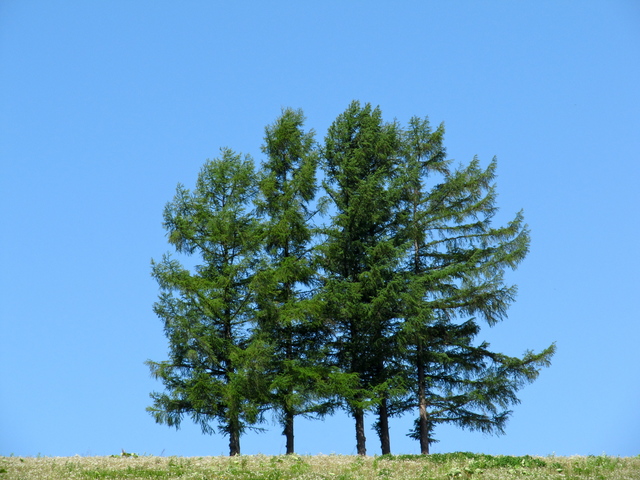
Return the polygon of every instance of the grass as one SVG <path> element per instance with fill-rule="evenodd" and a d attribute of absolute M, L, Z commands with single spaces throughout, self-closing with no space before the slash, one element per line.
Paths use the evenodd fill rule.
<path fill-rule="evenodd" d="M 105 457 L 0 457 L 0 480 L 136 479 L 227 480 L 377 480 L 509 480 L 513 479 L 540 480 L 558 479 L 567 480 L 640 480 L 640 456 L 627 458 L 605 456 L 569 457 L 494 456 L 461 452 L 426 456 L 408 455 L 365 457 L 331 455 L 307 456 L 264 456 L 214 457 L 161 457 L 128 455 Z"/>

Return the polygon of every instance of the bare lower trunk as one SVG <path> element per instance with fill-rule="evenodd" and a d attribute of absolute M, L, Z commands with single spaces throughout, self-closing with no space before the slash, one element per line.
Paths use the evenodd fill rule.
<path fill-rule="evenodd" d="M 379 416 L 378 425 L 379 435 L 381 443 L 381 450 L 383 455 L 391 453 L 390 444 L 389 428 L 388 419 L 388 402 L 387 398 L 383 398 L 379 407 Z"/>
<path fill-rule="evenodd" d="M 284 434 L 286 438 L 286 454 L 294 454 L 294 415 L 292 411 L 285 409 L 284 428 Z"/>
<path fill-rule="evenodd" d="M 356 432 L 357 450 L 357 454 L 364 456 L 366 455 L 366 440 L 364 424 L 364 411 L 360 408 L 355 408 L 353 415 L 355 420 Z"/>
<path fill-rule="evenodd" d="M 240 420 L 239 420 L 237 400 L 233 399 L 226 406 L 229 410 L 229 416 L 227 419 L 227 424 L 229 436 L 229 456 L 240 455 Z M 231 311 L 227 307 L 224 312 L 224 338 L 233 344 L 233 337 L 231 323 Z M 224 359 L 226 384 L 228 385 L 230 381 L 230 374 L 235 371 L 235 366 L 228 357 Z M 225 288 L 225 298 L 228 298 L 229 292 Z"/>
<path fill-rule="evenodd" d="M 229 442 L 230 456 L 240 455 L 240 437 L 239 432 L 235 429 L 231 429 L 229 437 Z"/>
<path fill-rule="evenodd" d="M 294 454 L 294 410 L 290 405 L 290 400 L 294 395 L 294 391 L 293 387 L 289 387 L 284 391 L 283 402 L 283 412 L 284 416 L 283 421 L 283 434 L 286 438 L 286 454 Z M 284 334 L 286 339 L 285 350 L 285 357 L 288 362 L 294 361 L 295 357 L 293 351 L 293 334 L 291 328 L 286 328 Z M 291 297 L 292 285 L 288 283 L 285 286 L 285 296 L 287 300 Z M 285 257 L 288 257 L 288 243 L 285 247 Z"/>
<path fill-rule="evenodd" d="M 428 418 L 426 397 L 424 365 L 423 365 L 419 355 L 417 372 L 418 374 L 418 390 L 419 412 L 419 437 L 421 452 L 421 454 L 428 455 L 429 453 L 429 422 Z M 420 345 L 419 350 L 420 354 L 422 349 Z"/>
<path fill-rule="evenodd" d="M 419 417 L 418 429 L 421 454 L 426 455 L 430 453 L 429 449 L 430 441 L 430 432 L 426 396 L 425 371 L 423 359 L 423 347 L 422 342 L 418 337 L 417 348 L 417 364 L 418 386 L 418 395 Z M 414 274 L 419 275 L 421 270 L 420 267 L 420 244 L 418 239 L 414 239 Z M 417 217 L 417 203 L 414 203 L 413 213 L 414 219 Z M 416 200 L 419 195 L 419 190 L 415 188 L 414 193 Z"/>

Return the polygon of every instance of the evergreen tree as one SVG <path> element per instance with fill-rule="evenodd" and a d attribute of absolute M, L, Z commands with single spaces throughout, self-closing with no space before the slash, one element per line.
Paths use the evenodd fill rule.
<path fill-rule="evenodd" d="M 265 128 L 265 144 L 262 151 L 268 156 L 261 173 L 258 209 L 263 218 L 267 259 L 260 272 L 260 287 L 258 299 L 260 333 L 273 350 L 273 356 L 270 365 L 270 401 L 285 434 L 287 455 L 294 453 L 294 416 L 326 412 L 327 403 L 322 401 L 329 373 L 321 346 L 323 329 L 313 312 L 315 303 L 311 290 L 317 278 L 311 255 L 311 244 L 313 233 L 310 222 L 313 212 L 309 209 L 317 191 L 316 174 L 318 154 L 312 132 L 303 132 L 304 116 L 302 111 L 286 109 L 274 124 Z"/>
<path fill-rule="evenodd" d="M 394 274 L 400 253 L 395 236 L 394 207 L 397 203 L 398 192 L 390 187 L 395 172 L 400 139 L 396 125 L 383 123 L 379 109 L 353 102 L 348 108 L 329 128 L 324 147 L 325 188 L 334 211 L 330 225 L 326 230 L 326 242 L 320 247 L 325 278 L 323 291 L 326 316 L 333 324 L 335 339 L 335 356 L 337 363 L 345 372 L 357 375 L 358 383 L 344 400 L 355 421 L 357 454 L 366 455 L 364 413 L 377 405 L 379 417 L 377 425 L 383 445 L 383 453 L 388 453 L 389 442 L 386 406 L 395 380 L 388 368 L 388 356 L 393 353 L 388 341 L 394 328 L 399 288 Z"/>
<path fill-rule="evenodd" d="M 404 131 L 397 123 L 384 123 L 379 109 L 353 101 L 329 128 L 322 152 L 330 224 L 322 229 L 322 241 L 314 246 L 317 231 L 312 225 L 319 154 L 311 132 L 304 132 L 303 112 L 287 109 L 265 132 L 265 162 L 258 176 L 250 159 L 224 148 L 221 157 L 204 164 L 193 192 L 179 185 L 174 199 L 165 208 L 164 225 L 177 252 L 200 260 L 190 271 L 168 253 L 160 262 L 152 262 L 152 272 L 162 291 L 153 309 L 163 321 L 169 344 L 169 359 L 161 362 L 147 361 L 153 376 L 164 382 L 165 393 L 152 393 L 153 405 L 148 409 L 157 422 L 178 427 L 186 414 L 208 434 L 217 430 L 229 436 L 230 455 L 240 454 L 240 435 L 260 422 L 267 408 L 274 410 L 286 436 L 287 454 L 294 451 L 294 417 L 301 415 L 325 415 L 340 405 L 354 417 L 358 455 L 366 455 L 365 413 L 374 412 L 383 455 L 390 452 L 389 417 L 419 410 L 412 436 L 420 441 L 421 451 L 428 454 L 436 425 L 446 422 L 488 433 L 502 433 L 519 388 L 535 379 L 554 353 L 554 345 L 538 353 L 528 351 L 520 358 L 493 352 L 487 342 L 478 342 L 481 320 L 492 326 L 504 319 L 517 287 L 504 284 L 505 269 L 515 269 L 529 251 L 529 232 L 520 213 L 503 227 L 491 226 L 496 211 L 495 160 L 484 170 L 477 159 L 453 171 L 443 148 L 444 125 L 432 131 L 427 119 L 412 118 Z"/>
<path fill-rule="evenodd" d="M 506 317 L 506 312 L 516 293 L 516 287 L 504 285 L 503 274 L 506 268 L 515 268 L 528 252 L 529 234 L 521 213 L 504 227 L 492 228 L 491 222 L 496 210 L 495 179 L 496 159 L 485 170 L 481 169 L 477 157 L 466 167 L 450 173 L 443 144 L 444 125 L 432 132 L 427 120 L 412 118 L 404 137 L 404 161 L 402 181 L 405 185 L 404 234 L 411 249 L 405 265 L 407 282 L 402 297 L 404 320 L 400 337 L 407 363 L 407 372 L 417 401 L 405 405 L 417 405 L 419 413 L 413 437 L 419 439 L 422 453 L 429 453 L 429 444 L 434 441 L 432 433 L 437 423 L 450 422 L 464 428 L 501 433 L 509 414 L 507 407 L 518 402 L 515 394 L 520 387 L 536 378 L 542 366 L 547 366 L 554 351 L 553 345 L 539 353 L 526 352 L 522 358 L 512 357 L 490 351 L 487 342 L 474 347 L 473 341 L 479 332 L 478 317 L 493 325 Z M 442 176 L 442 182 L 428 189 L 425 182 L 436 173 Z"/>
<path fill-rule="evenodd" d="M 200 263 L 191 272 L 168 254 L 159 262 L 152 262 L 152 274 L 158 282 L 162 292 L 153 310 L 163 320 L 170 351 L 169 360 L 160 362 L 148 361 L 152 376 L 161 380 L 166 389 L 165 393 L 152 393 L 153 405 L 147 409 L 157 422 L 178 428 L 185 414 L 202 427 L 203 433 L 213 433 L 215 428 L 229 436 L 230 455 L 240 454 L 240 435 L 259 420 L 264 399 L 256 397 L 266 389 L 262 374 L 269 350 L 250 333 L 255 317 L 255 295 L 252 285 L 262 236 L 260 226 L 252 211 L 251 199 L 256 195 L 257 180 L 251 160 L 224 148 L 221 158 L 207 162 L 202 169 L 193 193 L 179 184 L 174 200 L 167 204 L 164 213 L 164 224 L 170 242 L 178 253 L 199 257 Z"/>

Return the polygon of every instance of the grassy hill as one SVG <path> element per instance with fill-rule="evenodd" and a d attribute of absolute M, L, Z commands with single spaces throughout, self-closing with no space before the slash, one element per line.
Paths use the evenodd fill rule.
<path fill-rule="evenodd" d="M 129 454 L 107 457 L 0 457 L 0 480 L 43 480 L 94 479 L 160 479 L 203 480 L 207 479 L 242 480 L 283 480 L 296 479 L 319 480 L 368 480 L 372 479 L 427 480 L 483 479 L 507 480 L 511 479 L 616 480 L 640 480 L 640 457 L 623 458 L 606 456 L 544 457 L 493 456 L 463 452 L 425 456 L 411 455 L 364 457 L 333 455 L 305 456 L 266 456 L 210 457 L 160 457 Z"/>

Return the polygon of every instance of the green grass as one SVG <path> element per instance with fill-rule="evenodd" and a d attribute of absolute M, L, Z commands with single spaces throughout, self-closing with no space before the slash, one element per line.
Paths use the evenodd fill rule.
<path fill-rule="evenodd" d="M 640 480 L 640 457 L 623 458 L 606 456 L 570 457 L 495 456 L 462 452 L 424 456 L 416 455 L 391 455 L 367 457 L 333 455 L 295 456 L 184 457 L 123 456 L 99 457 L 0 457 L 0 480 L 136 479 L 227 480 L 368 480 L 373 479 L 388 480 L 509 480 L 514 479 L 537 480 Z"/>

